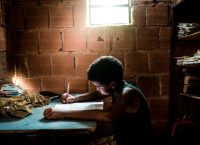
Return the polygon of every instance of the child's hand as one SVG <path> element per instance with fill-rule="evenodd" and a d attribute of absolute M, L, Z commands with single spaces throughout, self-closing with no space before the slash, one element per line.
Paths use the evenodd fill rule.
<path fill-rule="evenodd" d="M 62 94 L 61 99 L 61 103 L 65 104 L 66 103 L 72 103 L 77 102 L 77 97 L 75 96 L 73 96 L 67 93 L 63 93 L 65 94 Z"/>
<path fill-rule="evenodd" d="M 48 108 L 44 110 L 43 114 L 45 119 L 64 119 L 64 115 L 65 113 L 63 111 L 54 109 L 55 108 Z"/>

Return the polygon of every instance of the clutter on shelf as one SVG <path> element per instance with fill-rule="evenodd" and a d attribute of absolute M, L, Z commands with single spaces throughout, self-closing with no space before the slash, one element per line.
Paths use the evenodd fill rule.
<path fill-rule="evenodd" d="M 192 56 L 186 56 L 178 57 L 174 57 L 177 59 L 177 63 L 176 64 L 181 66 L 184 65 L 185 65 L 200 64 L 200 49 L 198 49 L 196 53 Z"/>
<path fill-rule="evenodd" d="M 178 27 L 178 31 L 177 35 L 179 39 L 188 37 L 196 35 L 196 36 L 198 35 L 199 37 L 200 29 L 200 24 L 196 23 L 180 23 L 176 26 Z"/>

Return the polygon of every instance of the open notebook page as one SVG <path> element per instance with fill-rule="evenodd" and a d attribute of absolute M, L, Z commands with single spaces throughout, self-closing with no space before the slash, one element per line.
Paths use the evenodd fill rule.
<path fill-rule="evenodd" d="M 83 102 L 79 103 L 63 104 L 56 104 L 54 107 L 55 110 L 60 110 L 64 111 L 67 110 L 65 111 L 69 110 L 68 111 L 83 110 L 94 110 L 98 109 L 99 110 L 103 110 L 103 101 L 99 102 Z"/>

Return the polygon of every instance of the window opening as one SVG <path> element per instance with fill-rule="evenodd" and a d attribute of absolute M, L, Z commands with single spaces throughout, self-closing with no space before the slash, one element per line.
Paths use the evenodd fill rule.
<path fill-rule="evenodd" d="M 120 24 L 130 24 L 130 11 L 129 0 L 88 0 L 88 17 L 89 25 L 103 25 Z"/>

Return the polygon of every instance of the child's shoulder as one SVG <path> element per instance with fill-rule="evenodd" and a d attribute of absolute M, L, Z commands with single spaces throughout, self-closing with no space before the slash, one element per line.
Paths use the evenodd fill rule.
<path fill-rule="evenodd" d="M 134 89 L 137 89 L 138 88 L 137 84 L 133 81 L 125 81 L 125 86 L 124 84 L 125 89 L 127 87 Z"/>

